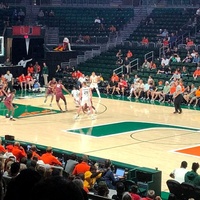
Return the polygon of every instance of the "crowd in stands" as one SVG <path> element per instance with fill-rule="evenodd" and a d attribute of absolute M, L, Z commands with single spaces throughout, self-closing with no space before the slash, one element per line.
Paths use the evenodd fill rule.
<path fill-rule="evenodd" d="M 28 199 L 33 200 L 52 200 L 65 198 L 71 200 L 88 200 L 88 194 L 92 194 L 97 195 L 111 199 L 122 200 L 161 200 L 161 197 L 155 195 L 155 191 L 151 190 L 147 191 L 146 195 L 141 197 L 138 193 L 137 186 L 134 182 L 130 189 L 126 188 L 124 177 L 117 177 L 111 161 L 106 159 L 96 162 L 91 161 L 87 155 L 83 155 L 81 159 L 76 156 L 76 154 L 71 154 L 66 162 L 65 161 L 54 156 L 52 147 L 47 147 L 45 152 L 41 153 L 39 149 L 34 145 L 23 147 L 17 142 L 3 146 L 0 140 L 0 164 L 1 168 L 0 181 L 0 192 L 1 190 L 0 199 L 9 200 L 17 199 L 18 200 Z M 113 194 L 109 194 L 111 188 L 114 192 Z"/>
<path fill-rule="evenodd" d="M 188 164 L 186 161 L 182 161 L 180 167 L 173 170 L 175 171 L 171 172 L 169 176 L 173 179 L 171 180 L 170 178 L 167 182 L 168 187 L 171 193 L 172 193 L 172 190 L 176 199 L 177 197 L 176 194 L 181 195 L 177 198 L 179 198 L 185 193 L 185 197 L 182 197 L 182 199 L 185 199 L 187 197 L 193 199 L 199 199 L 199 194 L 195 193 L 195 189 L 198 189 L 200 185 L 200 175 L 198 174 L 199 164 L 200 163 L 194 162 L 192 163 L 191 170 L 187 170 Z M 181 185 L 182 187 L 183 194 L 181 194 Z M 189 187 L 190 188 L 190 192 L 186 191 Z M 174 191 L 173 191 L 174 189 L 175 187 L 177 191 L 177 193 Z M 185 187 L 185 191 L 184 193 L 184 189 Z"/>

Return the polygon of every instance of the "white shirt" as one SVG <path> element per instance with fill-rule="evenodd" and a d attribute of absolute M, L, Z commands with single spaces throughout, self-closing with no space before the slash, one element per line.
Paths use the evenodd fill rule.
<path fill-rule="evenodd" d="M 184 178 L 186 173 L 188 170 L 184 168 L 178 168 L 174 170 L 173 173 L 175 178 L 173 179 L 179 182 L 180 183 L 184 182 Z"/>
<path fill-rule="evenodd" d="M 80 91 L 75 89 L 76 90 L 72 90 L 71 93 L 74 98 L 75 99 L 79 99 Z"/>
<path fill-rule="evenodd" d="M 11 82 L 13 78 L 13 75 L 10 73 L 9 75 L 7 74 L 4 75 L 4 78 L 9 82 Z"/>
<path fill-rule="evenodd" d="M 82 87 L 82 101 L 85 100 L 89 100 L 90 96 L 90 88 L 88 87 Z"/>
<path fill-rule="evenodd" d="M 161 63 L 162 64 L 160 65 L 165 64 L 165 66 L 169 65 L 169 59 L 162 59 Z"/>
<path fill-rule="evenodd" d="M 81 83 L 82 83 L 86 81 L 85 77 L 81 77 L 77 80 Z"/>

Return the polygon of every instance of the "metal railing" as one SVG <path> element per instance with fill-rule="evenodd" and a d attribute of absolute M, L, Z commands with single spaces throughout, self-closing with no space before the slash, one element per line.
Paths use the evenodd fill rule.
<path fill-rule="evenodd" d="M 148 60 L 149 62 L 149 60 L 153 61 L 154 59 L 154 51 L 153 51 L 146 53 L 144 56 L 144 60 Z"/>
<path fill-rule="evenodd" d="M 124 67 L 124 65 L 121 66 L 113 70 L 113 73 L 117 73 L 115 74 L 119 75 L 123 74 L 124 69 L 123 71 Z"/>
<path fill-rule="evenodd" d="M 139 59 L 137 58 L 133 60 L 129 63 L 130 67 L 130 71 L 132 71 L 133 67 L 136 71 L 137 70 L 139 69 Z"/>

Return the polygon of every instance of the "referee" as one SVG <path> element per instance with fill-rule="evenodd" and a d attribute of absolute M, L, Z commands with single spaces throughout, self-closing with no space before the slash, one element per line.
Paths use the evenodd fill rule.
<path fill-rule="evenodd" d="M 183 98 L 182 93 L 182 89 L 178 81 L 175 82 L 176 88 L 176 89 L 174 97 L 174 103 L 175 109 L 174 114 L 178 113 L 181 114 L 182 112 L 181 105 Z"/>

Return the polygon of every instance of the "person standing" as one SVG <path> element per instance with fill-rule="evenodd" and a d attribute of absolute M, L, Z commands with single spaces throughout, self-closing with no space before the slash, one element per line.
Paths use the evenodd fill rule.
<path fill-rule="evenodd" d="M 66 91 L 69 95 L 71 93 L 66 89 L 62 83 L 62 82 L 63 81 L 59 80 L 55 87 L 55 91 L 56 99 L 57 104 L 61 112 L 63 112 L 63 111 L 60 105 L 59 100 L 62 99 L 64 103 L 65 107 L 65 111 L 67 111 L 67 104 L 66 99 L 64 95 L 62 90 Z"/>
<path fill-rule="evenodd" d="M 42 75 L 44 79 L 44 85 L 47 86 L 48 84 L 48 77 L 49 71 L 47 66 L 45 62 L 43 64 Z"/>
<path fill-rule="evenodd" d="M 90 83 L 90 88 L 93 89 L 95 88 L 99 98 L 101 98 L 100 92 L 98 88 L 99 77 L 94 73 L 96 72 L 92 72 L 92 75 L 90 77 L 90 81 L 91 85 Z"/>
<path fill-rule="evenodd" d="M 178 81 L 176 81 L 175 84 L 176 86 L 176 90 L 174 94 L 174 105 L 175 109 L 174 114 L 178 113 L 180 114 L 182 113 L 181 104 L 183 99 L 182 92 L 182 88 Z"/>
<path fill-rule="evenodd" d="M 6 93 L 3 89 L 3 92 L 6 96 L 4 103 L 7 109 L 6 119 L 7 118 L 11 117 L 10 118 L 10 120 L 15 121 L 13 118 L 15 108 L 14 110 L 14 108 L 13 103 L 12 103 L 15 96 L 16 91 L 15 89 L 13 90 L 9 93 Z"/>
<path fill-rule="evenodd" d="M 9 72 L 11 71 L 7 71 L 7 72 L 4 76 L 5 80 L 6 78 L 7 84 L 7 89 L 11 91 L 12 91 L 13 87 L 13 75 Z"/>
<path fill-rule="evenodd" d="M 50 106 L 52 106 L 52 104 L 54 96 L 55 90 L 54 92 L 57 82 L 55 78 L 51 78 L 53 79 L 50 81 L 49 80 L 47 91 L 46 91 L 44 103 L 46 103 L 47 99 L 47 98 L 50 94 L 51 98 Z"/>
<path fill-rule="evenodd" d="M 41 69 L 40 65 L 39 65 L 37 61 L 34 66 L 34 74 L 35 78 L 39 83 L 39 77 Z"/>

